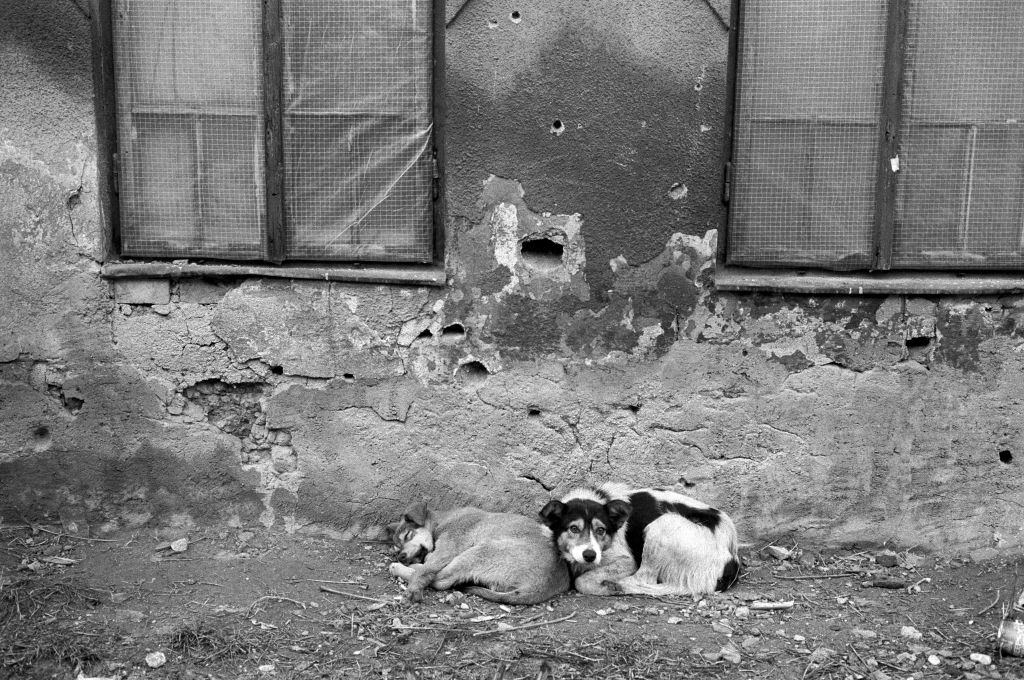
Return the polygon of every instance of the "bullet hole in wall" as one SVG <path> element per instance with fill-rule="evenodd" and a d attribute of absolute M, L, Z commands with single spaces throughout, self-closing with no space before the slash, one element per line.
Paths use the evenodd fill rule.
<path fill-rule="evenodd" d="M 1013 460 L 1013 456 L 1010 450 L 1003 450 L 998 453 L 1000 461 L 1004 464 L 1010 464 Z"/>
<path fill-rule="evenodd" d="M 521 22 L 522 18 L 521 13 L 517 10 L 513 10 L 510 14 L 510 18 L 511 22 L 517 24 Z"/>
<path fill-rule="evenodd" d="M 498 27 L 499 23 L 497 19 L 492 18 L 487 21 L 488 28 L 492 29 L 496 29 Z"/>
<path fill-rule="evenodd" d="M 526 239 L 520 245 L 520 253 L 525 263 L 540 267 L 552 267 L 561 266 L 564 249 L 562 244 L 548 238 Z"/>
<path fill-rule="evenodd" d="M 454 323 L 446 326 L 442 329 L 441 338 L 442 342 L 449 343 L 455 343 L 463 340 L 466 336 L 466 331 L 464 326 L 459 323 Z"/>
<path fill-rule="evenodd" d="M 467 383 L 474 384 L 484 381 L 490 374 L 485 365 L 479 361 L 473 360 L 460 365 L 456 373 L 457 377 Z"/>
<path fill-rule="evenodd" d="M 62 403 L 66 411 L 67 411 L 72 415 L 77 415 L 81 410 L 85 401 L 79 398 L 62 395 Z"/>
<path fill-rule="evenodd" d="M 346 373 L 344 374 L 343 375 L 343 380 L 347 383 L 351 383 L 355 381 L 355 378 L 354 374 L 350 373 Z"/>
<path fill-rule="evenodd" d="M 551 125 L 550 132 L 555 135 L 559 136 L 565 131 L 565 127 L 563 123 L 560 119 L 555 119 Z"/>
<path fill-rule="evenodd" d="M 50 430 L 45 426 L 36 426 L 31 433 L 31 444 L 33 451 L 40 453 L 49 449 L 51 445 L 52 441 Z"/>

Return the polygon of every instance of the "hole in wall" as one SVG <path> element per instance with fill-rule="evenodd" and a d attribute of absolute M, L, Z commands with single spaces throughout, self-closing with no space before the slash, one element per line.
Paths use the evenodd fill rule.
<path fill-rule="evenodd" d="M 466 331 L 464 326 L 459 323 L 453 323 L 443 327 L 441 334 L 441 339 L 443 343 L 451 344 L 459 342 L 466 337 Z"/>
<path fill-rule="evenodd" d="M 77 415 L 81 410 L 84 404 L 84 400 L 74 397 L 63 396 L 62 401 L 64 408 L 72 415 Z"/>
<path fill-rule="evenodd" d="M 537 417 L 541 415 L 541 410 L 536 407 L 528 407 L 528 417 Z"/>
<path fill-rule="evenodd" d="M 909 337 L 905 342 L 907 349 L 924 348 L 930 346 L 931 338 L 927 336 Z"/>
<path fill-rule="evenodd" d="M 417 337 L 417 339 L 429 339 L 433 337 L 433 333 L 428 329 L 424 329 Z"/>
<path fill-rule="evenodd" d="M 461 380 L 470 384 L 477 384 L 483 382 L 490 374 L 485 365 L 479 361 L 473 360 L 460 365 L 456 372 L 456 376 Z"/>
<path fill-rule="evenodd" d="M 344 381 L 350 383 L 355 381 L 355 378 L 354 374 L 350 373 L 346 373 L 342 376 Z"/>
<path fill-rule="evenodd" d="M 45 426 L 36 426 L 31 433 L 31 445 L 34 452 L 39 453 L 46 451 L 50 448 L 52 441 L 51 434 L 49 428 Z"/>
<path fill-rule="evenodd" d="M 1000 461 L 1004 464 L 1010 464 L 1013 460 L 1013 456 L 1010 450 L 1003 450 L 998 453 Z"/>
<path fill-rule="evenodd" d="M 509 16 L 511 22 L 517 24 L 521 22 L 522 18 L 521 12 L 517 10 L 513 10 Z"/>
<path fill-rule="evenodd" d="M 560 119 L 555 119 L 551 125 L 550 132 L 555 135 L 559 136 L 565 131 L 565 127 L 563 123 Z"/>
<path fill-rule="evenodd" d="M 520 252 L 525 263 L 537 267 L 548 268 L 561 266 L 564 249 L 562 244 L 547 238 L 524 240 L 520 245 Z"/>
<path fill-rule="evenodd" d="M 269 368 L 271 373 L 277 375 L 282 375 L 284 371 L 282 366 L 273 365 Z"/>
<path fill-rule="evenodd" d="M 693 488 L 696 484 L 688 480 L 684 477 L 680 477 L 678 481 L 686 488 Z"/>
<path fill-rule="evenodd" d="M 641 406 L 637 404 L 629 404 L 628 409 L 634 414 L 635 414 L 639 413 Z"/>
<path fill-rule="evenodd" d="M 499 23 L 497 19 L 492 18 L 487 21 L 488 28 L 492 29 L 496 29 L 498 27 Z"/>

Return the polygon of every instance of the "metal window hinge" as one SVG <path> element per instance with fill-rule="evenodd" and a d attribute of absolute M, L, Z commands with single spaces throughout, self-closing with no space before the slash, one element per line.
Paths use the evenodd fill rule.
<path fill-rule="evenodd" d="M 112 174 L 113 192 L 119 194 L 120 172 L 120 158 L 118 153 L 114 153 L 111 158 L 112 168 Z"/>
<path fill-rule="evenodd" d="M 436 147 L 433 151 L 432 156 L 433 199 L 436 200 L 439 198 L 440 190 L 439 184 L 440 176 L 439 171 L 437 150 Z"/>
<path fill-rule="evenodd" d="M 732 162 L 726 162 L 724 170 L 724 177 L 722 199 L 723 203 L 729 203 L 731 196 L 732 168 Z"/>

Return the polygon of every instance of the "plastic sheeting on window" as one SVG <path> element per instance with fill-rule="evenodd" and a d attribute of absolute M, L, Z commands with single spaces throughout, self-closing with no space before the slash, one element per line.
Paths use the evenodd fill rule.
<path fill-rule="evenodd" d="M 285 257 L 294 260 L 430 261 L 432 253 L 432 11 L 431 2 L 282 0 L 283 63 L 282 68 Z M 122 253 L 126 256 L 267 259 L 267 211 L 265 191 L 263 32 L 261 0 L 114 0 L 114 34 L 119 152 L 121 156 Z"/>

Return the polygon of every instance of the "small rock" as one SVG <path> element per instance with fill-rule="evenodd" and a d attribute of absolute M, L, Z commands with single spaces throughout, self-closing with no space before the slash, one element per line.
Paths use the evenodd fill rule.
<path fill-rule="evenodd" d="M 797 561 L 801 566 L 810 567 L 814 566 L 817 557 L 813 554 L 808 552 L 802 552 L 797 559 Z"/>
<path fill-rule="evenodd" d="M 875 556 L 875 562 L 880 566 L 888 568 L 891 567 L 895 567 L 898 563 L 898 558 L 895 552 L 890 551 L 886 551 Z"/>
<path fill-rule="evenodd" d="M 914 640 L 920 640 L 923 638 L 923 634 L 919 630 L 912 626 L 903 626 L 900 633 L 902 637 Z"/>
<path fill-rule="evenodd" d="M 836 654 L 835 650 L 825 647 L 819 647 L 812 652 L 810 656 L 810 661 L 814 663 L 820 663 L 830 658 Z"/>
<path fill-rule="evenodd" d="M 166 657 L 162 652 L 156 651 L 158 652 L 152 652 L 146 655 L 145 660 L 146 664 L 151 668 L 158 668 L 162 666 L 166 663 Z"/>
<path fill-rule="evenodd" d="M 745 649 L 751 649 L 759 644 L 759 638 L 752 636 L 748 636 L 741 641 L 741 646 Z"/>
<path fill-rule="evenodd" d="M 170 543 L 170 548 L 172 552 L 179 553 L 185 552 L 188 549 L 189 543 L 187 538 L 180 538 Z"/>
<path fill-rule="evenodd" d="M 735 618 L 743 620 L 748 619 L 750 615 L 750 611 L 749 607 L 745 606 L 738 606 L 734 612 Z"/>
<path fill-rule="evenodd" d="M 721 658 L 734 664 L 739 664 L 741 660 L 741 655 L 739 649 L 734 645 L 730 643 L 722 647 L 719 652 L 720 658 Z"/>
<path fill-rule="evenodd" d="M 667 623 L 671 625 L 675 625 L 683 622 L 685 620 L 681 618 L 673 616 L 674 617 L 669 617 L 666 621 Z"/>
<path fill-rule="evenodd" d="M 998 557 L 999 553 L 995 548 L 988 547 L 975 550 L 970 553 L 971 560 L 974 562 L 981 562 L 990 560 Z"/>
<path fill-rule="evenodd" d="M 979 664 L 984 666 L 991 665 L 992 661 L 991 656 L 986 654 L 980 653 L 971 653 L 969 657 L 972 661 Z"/>
<path fill-rule="evenodd" d="M 778 546 L 770 545 L 764 549 L 772 556 L 779 560 L 785 560 L 790 558 L 792 554 L 790 550 Z"/>
<path fill-rule="evenodd" d="M 873 631 L 864 629 L 854 629 L 850 632 L 856 637 L 866 639 L 877 638 L 877 633 Z"/>
<path fill-rule="evenodd" d="M 732 627 L 725 621 L 713 621 L 712 624 L 712 629 L 716 632 L 721 633 L 727 635 L 732 635 L 733 631 Z"/>
<path fill-rule="evenodd" d="M 928 662 L 932 665 L 935 666 L 941 665 L 942 661 L 938 655 L 932 654 L 927 657 Z"/>

